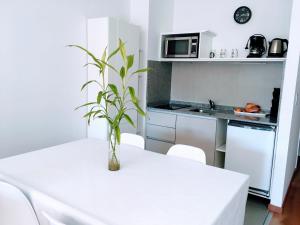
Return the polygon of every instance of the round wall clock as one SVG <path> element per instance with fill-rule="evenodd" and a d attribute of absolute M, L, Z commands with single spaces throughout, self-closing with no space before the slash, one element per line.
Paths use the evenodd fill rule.
<path fill-rule="evenodd" d="M 245 24 L 246 23 L 251 19 L 252 13 L 249 7 L 245 6 L 243 6 L 239 7 L 235 12 L 234 15 L 234 19 L 237 23 L 241 24 Z"/>

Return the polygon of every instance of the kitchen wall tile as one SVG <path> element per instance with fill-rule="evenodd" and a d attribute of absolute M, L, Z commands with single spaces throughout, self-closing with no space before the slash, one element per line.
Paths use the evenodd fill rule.
<path fill-rule="evenodd" d="M 148 61 L 148 67 L 152 69 L 148 72 L 147 85 L 147 103 L 149 104 L 154 103 L 165 102 L 169 102 L 170 100 L 171 85 L 172 65 L 171 63 L 154 61 Z"/>
<path fill-rule="evenodd" d="M 265 109 L 270 109 L 272 96 L 273 88 L 280 88 L 282 82 L 283 64 L 278 63 L 262 64 L 242 64 L 220 63 L 187 63 L 175 62 L 172 67 L 172 79 L 171 100 L 203 103 L 207 103 L 209 99 L 215 100 L 216 104 L 234 106 L 243 106 L 248 102 L 253 102 L 259 104 Z"/>

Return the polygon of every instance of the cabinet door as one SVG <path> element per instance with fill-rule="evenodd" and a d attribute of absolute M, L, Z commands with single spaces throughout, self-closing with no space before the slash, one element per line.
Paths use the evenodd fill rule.
<path fill-rule="evenodd" d="M 146 127 L 146 133 L 147 137 L 158 140 L 160 140 L 174 143 L 175 139 L 175 130 L 176 129 L 170 128 L 159 126 L 147 124 Z"/>
<path fill-rule="evenodd" d="M 176 115 L 172 114 L 156 112 L 148 111 L 147 114 L 147 124 L 157 125 L 160 126 L 172 128 L 175 128 L 176 119 Z"/>
<path fill-rule="evenodd" d="M 146 150 L 147 150 L 163 154 L 167 154 L 168 150 L 175 144 L 173 144 L 166 142 L 155 140 L 147 138 L 146 141 Z"/>
<path fill-rule="evenodd" d="M 176 144 L 184 144 L 194 146 L 200 148 L 205 151 L 207 164 L 214 165 L 215 140 L 216 130 L 216 119 L 210 119 L 195 117 L 178 116 L 176 126 Z"/>

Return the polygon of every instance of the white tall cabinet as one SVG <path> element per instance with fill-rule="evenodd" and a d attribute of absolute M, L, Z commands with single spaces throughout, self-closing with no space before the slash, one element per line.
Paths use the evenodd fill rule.
<path fill-rule="evenodd" d="M 106 47 L 109 54 L 118 47 L 119 38 L 121 38 L 126 44 L 127 55 L 134 54 L 135 58 L 134 64 L 131 69 L 134 71 L 138 69 L 139 65 L 139 28 L 136 26 L 114 18 L 94 18 L 88 20 L 88 26 L 87 30 L 88 38 L 88 50 L 95 54 L 97 58 L 100 58 Z M 108 135 L 108 123 L 103 119 L 96 119 L 88 127 L 88 137 L 93 138 L 98 138 L 106 140 Z M 109 83 L 113 83 L 118 86 L 120 85 L 120 78 L 113 70 L 109 69 L 106 72 L 105 77 L 106 85 Z M 97 86 L 90 85 L 88 89 L 88 101 L 95 101 L 97 95 L 99 91 Z M 88 68 L 88 79 L 93 80 L 99 76 L 99 72 L 96 67 L 90 66 Z M 137 133 L 137 129 L 128 124 L 124 121 L 121 125 L 121 132 Z M 119 55 L 113 58 L 110 63 L 119 69 L 121 66 L 122 60 Z M 131 77 L 129 85 L 134 87 L 138 93 L 138 75 Z M 137 124 L 137 115 L 136 111 L 130 111 L 129 114 L 135 123 Z"/>

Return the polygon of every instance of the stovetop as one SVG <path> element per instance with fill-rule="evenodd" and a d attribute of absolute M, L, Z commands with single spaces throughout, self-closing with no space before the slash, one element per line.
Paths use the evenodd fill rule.
<path fill-rule="evenodd" d="M 162 109 L 171 110 L 175 110 L 179 109 L 186 108 L 190 107 L 190 105 L 176 104 L 160 104 L 162 105 L 151 106 L 154 108 Z"/>

